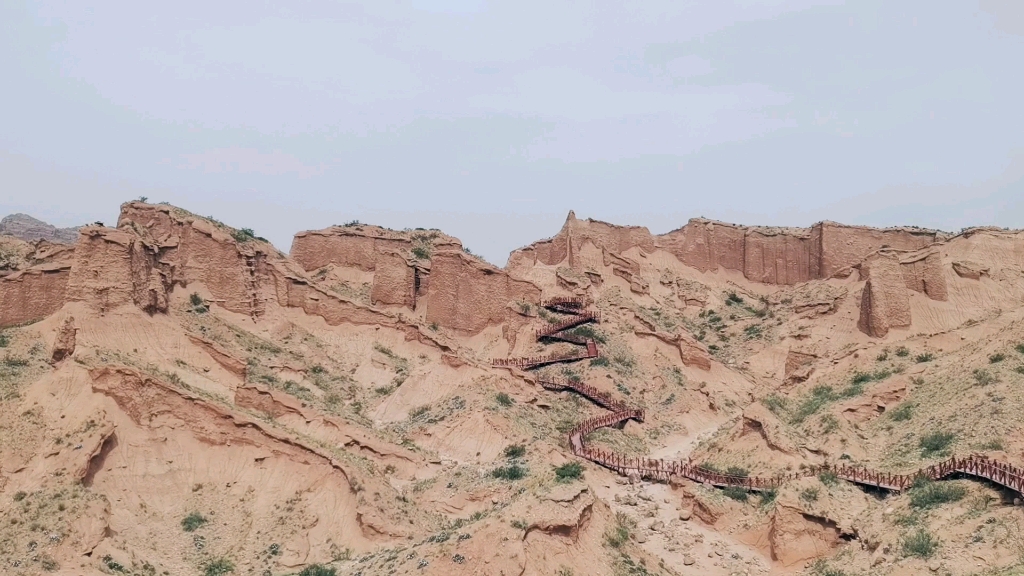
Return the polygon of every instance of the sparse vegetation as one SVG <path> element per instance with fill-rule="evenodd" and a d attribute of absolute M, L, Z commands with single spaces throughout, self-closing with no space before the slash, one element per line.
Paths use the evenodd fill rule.
<path fill-rule="evenodd" d="M 607 357 L 603 356 L 599 356 L 599 357 L 591 359 L 590 366 L 595 367 L 607 367 L 610 363 Z"/>
<path fill-rule="evenodd" d="M 209 306 L 201 296 L 194 291 L 189 297 L 190 308 L 192 312 L 199 314 L 205 313 L 209 311 Z"/>
<path fill-rule="evenodd" d="M 821 417 L 820 421 L 822 426 L 822 434 L 829 434 L 837 430 L 840 424 L 838 419 L 832 414 L 826 414 Z"/>
<path fill-rule="evenodd" d="M 735 292 L 730 292 L 727 297 L 726 303 L 727 305 L 738 304 L 742 304 L 745 300 Z"/>
<path fill-rule="evenodd" d="M 583 474 L 583 467 L 581 463 L 577 462 L 570 462 L 555 468 L 554 470 L 557 482 L 572 482 L 570 481 L 581 479 Z"/>
<path fill-rule="evenodd" d="M 235 566 L 231 560 L 224 558 L 218 558 L 207 563 L 204 570 L 204 576 L 221 576 L 235 571 Z"/>
<path fill-rule="evenodd" d="M 185 532 L 193 532 L 207 523 L 209 522 L 205 517 L 198 512 L 190 512 L 181 522 L 182 527 Z"/>
<path fill-rule="evenodd" d="M 319 564 L 313 564 L 306 567 L 301 571 L 299 572 L 298 576 L 336 576 L 337 572 L 335 568 L 331 567 L 327 567 Z"/>
<path fill-rule="evenodd" d="M 761 400 L 762 404 L 766 406 L 771 412 L 779 416 L 785 408 L 787 403 L 785 398 L 773 394 L 766 397 Z"/>
<path fill-rule="evenodd" d="M 1020 354 L 1024 354 L 1024 343 L 1020 343 L 1015 346 L 1015 350 Z"/>
<path fill-rule="evenodd" d="M 916 363 L 925 363 L 934 360 L 934 354 L 929 352 L 918 354 L 915 358 Z"/>
<path fill-rule="evenodd" d="M 955 434 L 947 432 L 932 432 L 922 437 L 919 442 L 919 446 L 922 452 L 922 457 L 929 457 L 935 455 L 943 455 L 955 440 Z"/>
<path fill-rule="evenodd" d="M 431 255 L 428 247 L 422 246 L 416 246 L 412 248 L 411 252 L 414 257 L 420 260 L 429 260 Z"/>
<path fill-rule="evenodd" d="M 760 499 L 760 506 L 767 507 L 774 503 L 777 497 L 778 493 L 776 489 L 767 489 L 761 491 L 758 495 Z"/>
<path fill-rule="evenodd" d="M 905 346 L 898 346 L 895 351 L 896 356 L 901 357 L 906 357 L 910 355 L 910 350 Z"/>
<path fill-rule="evenodd" d="M 256 238 L 256 236 L 253 230 L 249 228 L 241 228 L 243 229 L 238 229 L 232 232 L 232 236 L 236 242 L 243 243 L 248 242 Z"/>
<path fill-rule="evenodd" d="M 920 509 L 929 509 L 947 503 L 961 500 L 966 494 L 966 488 L 958 483 L 946 482 L 935 482 L 921 476 L 916 480 L 910 492 L 910 503 L 913 508 Z"/>
<path fill-rule="evenodd" d="M 507 393 L 501 392 L 496 395 L 496 401 L 502 406 L 507 407 L 511 407 L 514 403 L 514 401 Z"/>
<path fill-rule="evenodd" d="M 5 332 L 1 331 L 0 332 L 0 348 L 6 348 L 9 344 L 10 341 L 8 336 Z"/>
<path fill-rule="evenodd" d="M 615 515 L 615 524 L 605 533 L 605 541 L 610 546 L 617 549 L 622 547 L 628 542 L 632 529 L 636 527 L 636 522 L 626 514 L 620 512 Z"/>
<path fill-rule="evenodd" d="M 989 362 L 993 364 L 1001 362 L 1007 357 L 1004 353 L 996 353 L 989 356 Z"/>
<path fill-rule="evenodd" d="M 903 540 L 902 545 L 903 553 L 908 556 L 913 556 L 921 558 L 930 558 L 934 553 L 938 547 L 939 543 L 931 534 L 921 527 L 915 532 L 907 536 Z"/>
<path fill-rule="evenodd" d="M 518 464 L 510 464 L 510 465 L 497 468 L 492 471 L 492 475 L 494 478 L 511 481 L 515 481 L 524 478 L 527 474 L 526 468 Z"/>
<path fill-rule="evenodd" d="M 522 445 L 513 444 L 506 447 L 503 452 L 504 456 L 509 459 L 515 459 L 522 458 L 526 453 L 526 447 Z"/>
<path fill-rule="evenodd" d="M 831 487 L 837 485 L 838 481 L 838 477 L 835 473 L 831 472 L 821 472 L 818 476 L 820 482 L 825 485 Z"/>
<path fill-rule="evenodd" d="M 982 386 L 987 386 L 998 382 L 999 381 L 998 377 L 994 375 L 987 370 L 979 368 L 974 370 L 972 374 L 977 385 Z"/>
<path fill-rule="evenodd" d="M 819 488 L 806 488 L 800 491 L 800 498 L 807 502 L 812 502 L 817 501 L 819 494 Z"/>
<path fill-rule="evenodd" d="M 908 402 L 904 402 L 889 412 L 890 418 L 895 421 L 906 421 L 912 418 L 914 409 L 914 405 Z"/>
<path fill-rule="evenodd" d="M 831 566 L 823 559 L 818 559 L 810 567 L 810 573 L 816 576 L 847 576 L 845 572 L 837 568 Z"/>
<path fill-rule="evenodd" d="M 741 502 L 747 502 L 750 493 L 744 488 L 736 486 L 728 486 L 722 489 L 723 495 L 731 499 Z"/>

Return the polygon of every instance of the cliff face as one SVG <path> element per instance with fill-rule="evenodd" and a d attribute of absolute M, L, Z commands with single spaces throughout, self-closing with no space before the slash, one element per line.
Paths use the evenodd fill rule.
<path fill-rule="evenodd" d="M 513 279 L 504 271 L 469 256 L 460 251 L 448 251 L 435 254 L 432 260 L 430 287 L 426 295 L 426 320 L 458 331 L 475 333 L 490 325 L 495 325 L 506 321 L 509 310 L 509 304 L 515 301 L 523 301 L 535 304 L 540 301 L 541 289 L 529 282 Z"/>
<path fill-rule="evenodd" d="M 740 272 L 749 280 L 766 284 L 789 285 L 843 274 L 870 254 L 884 248 L 909 251 L 921 249 L 941 239 L 940 232 L 903 228 L 877 229 L 824 222 L 805 228 L 747 227 L 699 219 L 692 219 L 683 227 L 659 236 L 652 236 L 646 228 L 617 226 L 592 220 L 579 221 L 572 212 L 558 235 L 514 252 L 507 267 L 512 271 L 538 263 L 552 265 L 566 261 L 570 267 L 582 271 L 585 267 L 580 255 L 588 242 L 601 249 L 618 255 L 634 247 L 646 253 L 661 249 L 672 254 L 683 263 L 700 271 L 732 270 Z"/>
<path fill-rule="evenodd" d="M 74 251 L 72 247 L 62 244 L 54 244 L 41 239 L 30 244 L 10 237 L 5 237 L 0 240 L 0 328 L 39 320 L 48 316 L 60 308 L 64 302 Z"/>
<path fill-rule="evenodd" d="M 367 271 L 375 271 L 379 263 L 395 253 L 411 256 L 413 249 L 419 247 L 425 251 L 463 249 L 459 240 L 433 230 L 420 230 L 408 232 L 398 232 L 374 226 L 361 225 L 335 226 L 323 230 L 299 232 L 295 235 L 290 252 L 290 257 L 307 271 L 313 271 L 330 264 Z"/>

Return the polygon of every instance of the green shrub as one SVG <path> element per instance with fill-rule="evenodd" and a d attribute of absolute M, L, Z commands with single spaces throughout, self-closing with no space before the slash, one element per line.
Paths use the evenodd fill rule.
<path fill-rule="evenodd" d="M 726 469 L 725 474 L 732 476 L 743 477 L 749 477 L 749 470 L 745 468 L 741 467 L 734 466 L 730 466 Z"/>
<path fill-rule="evenodd" d="M 506 407 L 510 407 L 514 404 L 514 400 L 506 393 L 502 392 L 503 393 L 498 393 L 496 397 L 496 401 L 501 405 Z"/>
<path fill-rule="evenodd" d="M 255 234 L 253 230 L 249 228 L 242 228 L 232 232 L 232 237 L 237 241 L 235 242 L 244 243 L 250 241 L 256 238 Z"/>
<path fill-rule="evenodd" d="M 819 481 L 823 484 L 827 486 L 835 486 L 838 482 L 838 477 L 834 472 L 826 471 L 828 472 L 823 472 L 818 475 Z"/>
<path fill-rule="evenodd" d="M 505 448 L 503 453 L 506 458 L 511 459 L 515 459 L 523 457 L 526 453 L 526 447 L 522 445 L 510 445 Z"/>
<path fill-rule="evenodd" d="M 336 576 L 337 572 L 335 568 L 331 567 L 327 567 L 319 564 L 314 564 L 306 567 L 301 571 L 300 571 L 298 576 Z"/>
<path fill-rule="evenodd" d="M 838 419 L 832 414 L 825 414 L 820 419 L 822 426 L 822 433 L 829 434 L 833 432 L 839 428 L 840 424 Z"/>
<path fill-rule="evenodd" d="M 1020 343 L 1015 346 L 1015 350 L 1019 353 L 1024 354 L 1024 343 Z"/>
<path fill-rule="evenodd" d="M 30 363 L 27 359 L 16 356 L 12 356 L 9 354 L 3 358 L 3 364 L 8 367 L 24 367 Z"/>
<path fill-rule="evenodd" d="M 906 402 L 891 410 L 889 413 L 890 418 L 895 421 L 906 421 L 912 418 L 913 414 L 914 406 L 912 403 Z"/>
<path fill-rule="evenodd" d="M 726 303 L 729 305 L 734 304 L 740 304 L 744 302 L 743 298 L 738 295 L 738 294 L 734 292 L 729 292 Z"/>
<path fill-rule="evenodd" d="M 741 502 L 746 502 L 749 496 L 749 492 L 744 488 L 736 486 L 726 486 L 722 491 L 725 496 L 734 500 Z"/>
<path fill-rule="evenodd" d="M 922 528 L 907 536 L 903 541 L 902 549 L 905 555 L 910 556 L 915 556 L 921 558 L 928 558 L 932 556 L 938 547 L 939 543 L 932 535 Z"/>
<path fill-rule="evenodd" d="M 595 367 L 607 367 L 610 363 L 607 357 L 601 356 L 596 358 L 591 359 L 590 366 Z"/>
<path fill-rule="evenodd" d="M 812 502 L 817 500 L 819 495 L 819 488 L 806 488 L 801 491 L 800 496 L 801 499 L 808 502 Z"/>
<path fill-rule="evenodd" d="M 208 522 L 208 520 L 198 512 L 192 512 L 183 519 L 181 523 L 183 530 L 187 532 L 193 532 Z"/>
<path fill-rule="evenodd" d="M 430 253 L 429 249 L 423 246 L 414 246 L 411 251 L 414 257 L 421 260 L 426 260 L 430 259 Z"/>
<path fill-rule="evenodd" d="M 972 373 L 977 385 L 986 386 L 995 383 L 999 381 L 998 377 L 983 369 L 974 369 L 973 373 Z"/>
<path fill-rule="evenodd" d="M 889 352 L 888 348 L 883 348 L 883 350 L 880 354 L 876 356 L 876 361 L 882 362 L 887 360 L 889 356 Z"/>
<path fill-rule="evenodd" d="M 8 335 L 4 332 L 0 331 L 0 348 L 6 348 L 9 344 L 10 341 Z"/>
<path fill-rule="evenodd" d="M 230 560 L 225 558 L 220 558 L 211 561 L 206 566 L 204 570 L 204 576 L 221 576 L 235 571 L 234 563 Z"/>
<path fill-rule="evenodd" d="M 772 413 L 778 415 L 786 408 L 786 399 L 773 394 L 766 397 L 761 400 L 762 404 L 766 406 Z"/>
<path fill-rule="evenodd" d="M 602 344 L 606 343 L 606 337 L 591 326 L 587 325 L 580 325 L 567 332 L 568 334 L 586 339 L 591 339 Z"/>
<path fill-rule="evenodd" d="M 1006 355 L 1002 353 L 996 353 L 989 356 L 989 362 L 994 364 L 995 363 L 999 363 L 1006 359 Z"/>
<path fill-rule="evenodd" d="M 777 489 L 767 489 L 762 491 L 758 495 L 761 501 L 760 504 L 762 507 L 766 507 L 774 503 L 777 497 Z"/>
<path fill-rule="evenodd" d="M 511 465 L 499 467 L 492 471 L 492 476 L 495 478 L 511 481 L 515 481 L 524 478 L 527 474 L 527 469 L 517 464 L 511 464 Z"/>
<path fill-rule="evenodd" d="M 620 548 L 628 542 L 632 528 L 636 526 L 635 520 L 620 512 L 615 515 L 616 520 L 615 525 L 608 530 L 605 535 L 606 544 L 614 548 Z"/>
<path fill-rule="evenodd" d="M 839 569 L 832 567 L 823 559 L 818 559 L 810 567 L 810 573 L 816 576 L 846 576 L 846 573 Z"/>
<path fill-rule="evenodd" d="M 896 348 L 895 353 L 898 357 L 907 357 L 910 353 L 909 349 L 905 346 L 898 346 L 900 347 Z"/>
<path fill-rule="evenodd" d="M 1016 372 L 1020 374 L 1024 374 L 1024 365 L 1019 365 L 1014 369 L 1015 371 Z"/>
<path fill-rule="evenodd" d="M 197 293 L 193 292 L 189 297 L 191 308 L 193 312 L 201 314 L 209 311 L 209 307 L 202 297 Z"/>
<path fill-rule="evenodd" d="M 557 482 L 570 482 L 582 478 L 583 472 L 583 467 L 581 463 L 577 462 L 572 462 L 556 467 L 554 470 Z"/>
<path fill-rule="evenodd" d="M 956 438 L 955 434 L 946 432 L 932 432 L 921 438 L 919 442 L 919 447 L 921 448 L 923 457 L 928 457 L 937 454 L 944 453 Z"/>
<path fill-rule="evenodd" d="M 15 502 L 19 502 L 23 500 L 28 496 L 27 492 L 23 491 L 18 491 L 13 495 L 13 499 Z"/>
<path fill-rule="evenodd" d="M 966 490 L 961 484 L 938 482 L 922 477 L 915 481 L 910 493 L 911 507 L 919 509 L 929 509 L 947 503 L 961 500 L 966 494 Z"/>
<path fill-rule="evenodd" d="M 929 352 L 916 355 L 915 359 L 917 363 L 924 363 L 932 361 L 935 355 Z"/>

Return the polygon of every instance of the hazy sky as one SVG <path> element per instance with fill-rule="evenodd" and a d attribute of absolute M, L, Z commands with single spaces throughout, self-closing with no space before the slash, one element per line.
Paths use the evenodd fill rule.
<path fill-rule="evenodd" d="M 255 230 L 287 252 L 293 232 L 357 219 L 396 228 L 438 226 L 500 266 L 511 249 L 556 233 L 567 213 L 666 232 L 699 215 L 748 224 L 808 225 L 822 219 L 873 225 L 911 224 L 951 229 L 982 223 L 1024 228 L 1024 5 L 1023 1 L 647 0 L 631 2 L 438 0 L 113 2 L 0 0 L 0 214 L 22 211 L 59 225 L 115 221 L 119 203 L 142 195 Z"/>

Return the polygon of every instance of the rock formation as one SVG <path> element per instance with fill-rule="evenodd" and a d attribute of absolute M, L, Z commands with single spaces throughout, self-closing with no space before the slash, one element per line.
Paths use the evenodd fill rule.
<path fill-rule="evenodd" d="M 25 214 L 18 213 L 9 215 L 0 220 L 0 235 L 9 235 L 29 242 L 42 239 L 53 242 L 68 244 L 72 244 L 78 239 L 78 228 L 58 228 Z"/>
<path fill-rule="evenodd" d="M 51 356 L 50 363 L 55 364 L 74 354 L 76 347 L 76 330 L 74 317 L 70 316 L 65 318 L 57 332 L 51 351 Z"/>
<path fill-rule="evenodd" d="M 909 297 L 906 291 L 906 284 L 901 274 L 899 261 L 894 256 L 881 254 L 866 260 L 861 267 L 861 276 L 866 280 L 861 297 L 860 317 L 858 326 L 862 332 L 874 337 L 884 337 L 890 328 L 911 326 L 911 315 Z"/>

